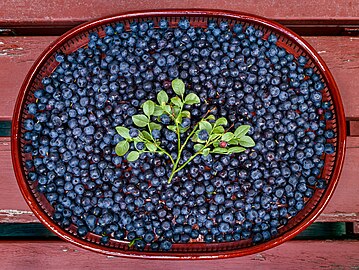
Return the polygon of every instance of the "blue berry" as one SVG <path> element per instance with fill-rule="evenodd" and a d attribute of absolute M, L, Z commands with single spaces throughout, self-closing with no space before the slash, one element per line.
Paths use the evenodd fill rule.
<path fill-rule="evenodd" d="M 198 133 L 198 138 L 201 140 L 205 141 L 209 139 L 209 135 L 207 131 L 208 130 L 202 129 L 204 130 L 200 130 Z"/>

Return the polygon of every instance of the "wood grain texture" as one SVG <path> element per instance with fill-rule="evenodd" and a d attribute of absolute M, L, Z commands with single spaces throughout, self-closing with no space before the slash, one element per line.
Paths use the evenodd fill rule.
<path fill-rule="evenodd" d="M 349 125 L 350 127 L 350 136 L 359 136 L 359 121 L 350 121 Z"/>
<path fill-rule="evenodd" d="M 13 108 L 18 92 L 25 77 L 30 68 L 33 63 L 41 53 L 56 37 L 52 36 L 44 37 L 0 37 L 0 105 L 0 120 L 10 120 L 12 116 Z M 321 55 L 328 65 L 334 76 L 340 90 L 344 105 L 345 112 L 348 119 L 359 119 L 359 91 L 357 91 L 357 83 L 359 80 L 359 37 L 306 37 L 306 40 L 310 42 Z"/>
<path fill-rule="evenodd" d="M 339 221 L 359 221 L 359 184 L 358 180 L 359 170 L 358 162 L 359 158 L 359 137 L 349 137 L 348 140 L 346 157 L 342 174 L 335 192 L 331 200 L 317 221 L 328 221 L 332 222 Z M 18 187 L 14 174 L 11 162 L 10 141 L 9 137 L 0 137 L 0 185 L 2 188 L 0 199 L 0 223 L 18 222 L 23 223 L 38 222 L 36 218 L 29 209 L 22 196 Z"/>
<path fill-rule="evenodd" d="M 289 3 L 285 0 L 238 1 L 226 0 L 219 2 L 215 0 L 184 0 L 180 1 L 164 0 L 150 1 L 152 0 L 142 0 L 140 4 L 136 1 L 127 1 L 123 0 L 115 1 L 100 0 L 78 1 L 64 0 L 66 1 L 56 0 L 51 1 L 37 0 L 26 0 L 20 1 L 4 0 L 0 2 L 0 17 L 3 24 L 16 23 L 40 23 L 44 22 L 49 23 L 63 23 L 75 21 L 86 21 L 113 14 L 131 11 L 141 11 L 151 9 L 181 9 L 196 8 L 234 10 L 251 13 L 266 17 L 273 19 L 304 19 L 311 18 L 324 19 L 328 18 L 333 19 L 354 19 L 359 16 L 359 0 L 350 0 L 334 1 L 328 0 L 306 1 L 293 1 Z"/>
<path fill-rule="evenodd" d="M 124 269 L 128 270 L 137 269 L 144 269 L 149 270 L 153 269 L 180 270 L 202 269 L 211 270 L 221 269 L 225 270 L 238 269 L 348 269 L 357 269 L 359 266 L 359 241 L 290 241 L 270 250 L 253 255 L 238 258 L 209 261 L 192 261 L 186 260 L 180 261 L 158 260 L 130 259 L 120 258 L 98 254 L 78 248 L 70 244 L 60 241 L 0 241 L 0 254 L 1 268 L 9 270 L 14 269 L 102 269 Z"/>

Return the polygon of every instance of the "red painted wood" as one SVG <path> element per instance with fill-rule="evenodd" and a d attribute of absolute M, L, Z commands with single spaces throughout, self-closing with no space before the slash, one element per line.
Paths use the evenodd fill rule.
<path fill-rule="evenodd" d="M 26 0 L 22 1 L 4 0 L 0 2 L 0 18 L 3 23 L 18 23 L 22 24 L 27 23 L 31 24 L 38 23 L 52 24 L 91 20 L 116 13 L 132 11 L 141 11 L 151 9 L 177 9 L 200 8 L 221 9 L 251 13 L 277 20 L 282 19 L 302 20 L 305 19 L 357 19 L 359 16 L 359 0 L 343 0 L 336 3 L 330 0 L 304 1 L 292 1 L 289 3 L 285 0 L 238 1 L 226 0 L 219 2 L 215 0 L 186 0 L 182 1 L 164 0 L 150 1 L 152 0 L 142 0 L 141 2 L 120 0 L 116 1 L 100 0 L 77 1 L 61 0 L 46 1 L 42 0 Z"/>
<path fill-rule="evenodd" d="M 160 260 L 129 259 L 107 256 L 80 249 L 70 244 L 60 241 L 0 241 L 0 254 L 1 268 L 9 270 L 28 269 L 26 270 L 37 269 L 122 269 L 131 270 L 144 269 L 149 270 L 153 269 L 157 270 L 160 269 L 195 270 L 202 269 L 211 270 L 224 269 L 228 270 L 237 269 L 245 270 L 248 269 L 357 269 L 359 265 L 359 241 L 290 241 L 278 247 L 253 255 L 238 258 L 226 259 L 211 261 L 196 261 L 184 260 L 178 261 Z"/>
<path fill-rule="evenodd" d="M 331 200 L 323 212 L 318 219 L 318 221 L 359 221 L 359 180 L 358 182 L 359 168 L 358 164 L 359 156 L 359 137 L 348 137 L 347 144 L 347 151 L 342 174 L 337 187 Z M 10 141 L 9 137 L 0 137 L 0 184 L 1 188 L 0 205 L 0 223 L 15 222 L 25 223 L 30 222 L 39 222 L 29 209 L 20 192 L 16 181 L 11 162 Z"/>
<path fill-rule="evenodd" d="M 350 135 L 353 136 L 359 136 L 359 121 L 350 121 L 350 125 L 349 123 L 350 129 Z"/>
<path fill-rule="evenodd" d="M 0 100 L 0 120 L 10 120 L 12 116 L 13 108 L 15 100 L 24 79 L 31 66 L 44 49 L 57 37 L 0 37 Z M 306 37 L 306 39 L 320 54 L 326 62 L 330 69 L 340 89 L 344 105 L 345 112 L 348 119 L 359 119 L 359 91 L 357 91 L 357 81 L 359 81 L 359 56 L 358 52 L 359 42 L 359 37 Z"/>
<path fill-rule="evenodd" d="M 359 235 L 359 222 L 353 222 L 353 233 Z"/>

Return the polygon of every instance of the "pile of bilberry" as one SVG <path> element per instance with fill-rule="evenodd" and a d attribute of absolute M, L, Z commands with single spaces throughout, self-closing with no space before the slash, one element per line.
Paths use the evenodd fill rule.
<path fill-rule="evenodd" d="M 131 245 L 142 251 L 148 244 L 154 250 L 169 250 L 173 243 L 186 243 L 191 241 L 218 242 L 252 239 L 253 244 L 269 240 L 278 234 L 278 229 L 283 226 L 303 208 L 316 189 L 325 189 L 326 181 L 320 178 L 324 154 L 334 154 L 335 148 L 330 142 L 337 134 L 326 127 L 326 121 L 332 119 L 331 103 L 322 101 L 322 91 L 325 86 L 319 75 L 307 63 L 308 59 L 302 56 L 297 58 L 276 44 L 278 39 L 273 33 L 264 39 L 262 31 L 252 26 L 230 25 L 225 21 L 208 23 L 207 29 L 192 27 L 186 18 L 179 20 L 178 28 L 169 28 L 167 20 L 161 19 L 158 26 L 151 21 L 132 23 L 128 32 L 122 23 L 105 27 L 105 36 L 100 38 L 96 32 L 90 33 L 88 45 L 68 55 L 58 54 L 55 59 L 59 64 L 52 74 L 42 80 L 43 87 L 34 92 L 35 101 L 27 106 L 27 119 L 23 121 L 25 144 L 22 151 L 30 156 L 25 163 L 28 179 L 37 183 L 37 188 L 54 208 L 53 220 L 65 228 L 73 224 L 77 226 L 77 236 L 84 237 L 90 232 L 101 236 L 101 243 L 106 245 L 110 239 L 128 240 Z M 192 102 L 173 101 L 169 106 L 163 96 L 174 97 L 178 94 L 171 85 L 176 78 L 184 82 L 186 93 L 190 93 Z M 181 145 L 195 125 L 210 115 L 207 121 L 187 143 L 178 156 Z M 218 126 L 222 127 L 216 138 L 216 149 L 203 150 L 213 131 Z M 241 128 L 246 129 L 248 148 L 231 150 L 227 146 L 231 140 L 245 147 Z M 154 121 L 147 140 L 139 128 L 143 121 Z M 186 112 L 172 119 L 166 108 L 174 105 Z M 161 111 L 153 107 L 156 102 L 163 106 Z M 180 170 L 173 170 L 176 159 Z M 221 124 L 214 125 L 219 118 Z"/>

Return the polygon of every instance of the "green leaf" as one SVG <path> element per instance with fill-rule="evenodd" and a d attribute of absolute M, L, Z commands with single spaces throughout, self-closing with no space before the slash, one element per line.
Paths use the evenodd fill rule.
<path fill-rule="evenodd" d="M 155 108 L 155 103 L 153 101 L 149 100 L 147 100 L 143 105 L 143 112 L 149 117 L 154 114 Z"/>
<path fill-rule="evenodd" d="M 126 141 L 121 141 L 116 145 L 115 150 L 116 154 L 119 156 L 123 156 L 128 152 L 129 148 L 129 143 Z"/>
<path fill-rule="evenodd" d="M 217 134 L 222 134 L 226 131 L 225 130 L 222 126 L 218 126 L 214 128 L 212 132 L 212 133 Z"/>
<path fill-rule="evenodd" d="M 162 106 L 155 105 L 155 108 L 153 114 L 155 116 L 161 116 L 164 112 L 162 108 L 160 107 Z"/>
<path fill-rule="evenodd" d="M 174 132 L 176 132 L 176 126 L 172 125 L 168 125 L 167 127 L 166 125 L 167 129 L 168 129 Z"/>
<path fill-rule="evenodd" d="M 146 142 L 145 145 L 147 149 L 151 152 L 155 152 L 157 148 L 156 145 L 150 142 Z"/>
<path fill-rule="evenodd" d="M 121 126 L 120 126 L 116 127 L 116 129 L 117 133 L 123 137 L 125 139 L 131 139 L 131 136 L 129 134 L 129 129 L 126 128 Z"/>
<path fill-rule="evenodd" d="M 171 114 L 172 113 L 171 108 L 171 106 L 169 105 L 163 105 L 162 108 L 166 113 Z"/>
<path fill-rule="evenodd" d="M 190 118 L 191 116 L 190 112 L 185 110 L 186 111 L 182 111 L 181 113 L 182 117 L 186 118 Z"/>
<path fill-rule="evenodd" d="M 206 117 L 206 120 L 215 120 L 215 116 L 214 115 L 210 115 Z"/>
<path fill-rule="evenodd" d="M 228 152 L 228 150 L 224 148 L 217 147 L 212 150 L 213 153 L 222 154 L 227 154 Z"/>
<path fill-rule="evenodd" d="M 234 138 L 234 134 L 231 132 L 226 132 L 226 133 L 222 135 L 222 140 L 226 142 L 228 142 L 232 139 Z"/>
<path fill-rule="evenodd" d="M 224 126 L 228 124 L 228 122 L 226 118 L 222 117 L 218 119 L 217 119 L 215 123 L 215 126 Z"/>
<path fill-rule="evenodd" d="M 183 106 L 183 102 L 181 100 L 178 96 L 171 98 L 171 102 L 175 105 L 179 107 L 182 107 Z"/>
<path fill-rule="evenodd" d="M 143 139 L 138 136 L 139 137 L 132 138 L 131 142 L 132 141 L 138 143 L 139 142 L 143 142 Z"/>
<path fill-rule="evenodd" d="M 184 128 L 180 126 L 179 127 L 180 133 L 184 133 L 190 128 L 188 127 Z"/>
<path fill-rule="evenodd" d="M 176 119 L 176 122 L 179 124 L 183 123 L 182 122 L 182 116 L 180 115 L 178 115 Z"/>
<path fill-rule="evenodd" d="M 172 109 L 175 117 L 182 117 L 180 114 L 181 108 L 176 106 L 172 106 L 174 107 Z"/>
<path fill-rule="evenodd" d="M 217 134 L 211 134 L 209 137 L 209 141 L 218 140 L 219 138 L 217 137 L 221 137 Z"/>
<path fill-rule="evenodd" d="M 202 121 L 200 122 L 199 123 L 199 129 L 201 130 L 203 129 L 208 130 L 206 131 L 210 134 L 212 130 L 212 125 L 207 121 Z"/>
<path fill-rule="evenodd" d="M 148 140 L 152 140 L 152 136 L 149 132 L 145 131 L 141 131 L 141 133 L 144 138 Z"/>
<path fill-rule="evenodd" d="M 195 144 L 194 146 L 194 150 L 197 152 L 201 150 L 202 149 L 204 145 L 202 144 Z"/>
<path fill-rule="evenodd" d="M 167 103 L 168 101 L 168 96 L 166 92 L 162 90 L 157 94 L 157 100 L 160 105 L 163 105 Z"/>
<path fill-rule="evenodd" d="M 239 141 L 240 145 L 241 145 L 245 147 L 251 147 L 255 146 L 255 143 L 251 137 L 247 136 L 243 136 L 242 139 L 241 137 Z"/>
<path fill-rule="evenodd" d="M 228 143 L 232 145 L 238 145 L 239 143 L 239 139 L 238 138 L 235 138 L 231 139 Z"/>
<path fill-rule="evenodd" d="M 131 151 L 128 155 L 127 157 L 127 161 L 131 162 L 136 161 L 139 157 L 139 152 L 135 151 Z"/>
<path fill-rule="evenodd" d="M 236 138 L 240 138 L 247 134 L 250 129 L 250 126 L 248 125 L 244 125 L 240 126 L 235 130 L 234 135 Z"/>
<path fill-rule="evenodd" d="M 219 141 L 215 141 L 213 144 L 214 147 L 218 147 L 219 145 Z"/>
<path fill-rule="evenodd" d="M 231 147 L 228 149 L 228 153 L 231 154 L 236 153 L 240 153 L 246 150 L 245 148 L 237 146 L 238 147 Z"/>
<path fill-rule="evenodd" d="M 151 123 L 150 121 L 149 126 L 152 131 L 156 129 L 157 130 L 161 130 L 162 126 L 159 124 L 152 122 Z"/>
<path fill-rule="evenodd" d="M 194 142 L 199 142 L 198 135 L 198 131 L 192 136 L 191 140 Z"/>
<path fill-rule="evenodd" d="M 143 115 L 139 114 L 141 115 L 134 115 L 133 114 L 132 119 L 135 125 L 139 127 L 143 127 L 147 126 L 147 125 L 149 122 L 149 120 L 147 116 Z"/>
<path fill-rule="evenodd" d="M 185 92 L 185 86 L 184 82 L 180 79 L 174 79 L 172 82 L 172 88 L 177 95 L 183 96 L 183 95 Z"/>
<path fill-rule="evenodd" d="M 204 150 L 203 148 L 202 154 L 203 156 L 207 156 L 210 152 L 210 148 L 205 148 Z"/>
<path fill-rule="evenodd" d="M 200 98 L 195 94 L 193 93 L 188 94 L 185 98 L 185 104 L 192 105 L 192 104 L 196 104 L 200 103 Z"/>

